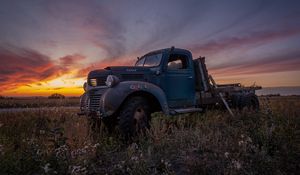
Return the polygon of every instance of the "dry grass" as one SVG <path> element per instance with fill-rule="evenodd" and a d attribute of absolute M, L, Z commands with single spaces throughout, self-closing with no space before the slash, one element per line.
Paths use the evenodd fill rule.
<path fill-rule="evenodd" d="M 296 174 L 299 170 L 299 145 L 297 137 L 299 130 L 300 99 L 296 97 L 273 97 L 260 99 L 263 105 L 260 113 L 251 113 L 234 111 L 238 114 L 234 118 L 222 111 L 210 111 L 204 114 L 197 114 L 185 115 L 168 118 L 160 114 L 153 114 L 151 130 L 147 133 L 147 137 L 141 137 L 139 142 L 128 146 L 120 142 L 117 136 L 111 136 L 101 129 L 96 139 L 90 135 L 86 119 L 77 117 L 75 109 L 56 108 L 52 110 L 46 110 L 12 113 L 0 113 L 0 174 L 138 174 Z"/>

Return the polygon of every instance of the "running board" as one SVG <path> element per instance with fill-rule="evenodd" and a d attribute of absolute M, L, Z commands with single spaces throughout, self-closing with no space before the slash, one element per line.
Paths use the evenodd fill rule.
<path fill-rule="evenodd" d="M 204 110 L 201 108 L 182 108 L 180 109 L 171 109 L 170 112 L 171 115 L 182 114 L 187 113 L 200 112 Z"/>

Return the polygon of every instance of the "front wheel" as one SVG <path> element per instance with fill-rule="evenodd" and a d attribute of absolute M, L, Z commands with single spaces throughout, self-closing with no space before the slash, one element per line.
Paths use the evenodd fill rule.
<path fill-rule="evenodd" d="M 151 115 L 149 103 L 148 104 L 147 100 L 142 97 L 132 97 L 126 101 L 120 112 L 119 121 L 119 126 L 121 133 L 124 137 L 127 140 L 133 139 L 131 138 L 138 135 L 138 134 L 145 133 L 146 130 L 150 128 L 150 124 L 149 123 Z"/>

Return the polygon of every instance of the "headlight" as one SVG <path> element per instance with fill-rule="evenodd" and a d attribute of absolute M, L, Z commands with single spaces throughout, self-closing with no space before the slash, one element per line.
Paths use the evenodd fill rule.
<path fill-rule="evenodd" d="M 90 85 L 94 87 L 98 86 L 97 85 L 97 79 L 93 78 L 88 81 L 90 81 Z"/>
<path fill-rule="evenodd" d="M 87 85 L 86 81 L 83 85 L 84 92 L 85 91 L 87 91 Z"/>
<path fill-rule="evenodd" d="M 108 75 L 106 81 L 107 82 L 105 82 L 108 87 L 112 87 L 116 85 L 120 82 L 119 78 L 113 75 Z"/>

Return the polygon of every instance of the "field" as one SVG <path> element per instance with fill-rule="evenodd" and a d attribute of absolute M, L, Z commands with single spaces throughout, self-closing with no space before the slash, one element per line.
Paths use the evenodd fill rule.
<path fill-rule="evenodd" d="M 1 99 L 0 97 L 0 109 L 3 108 L 28 108 L 47 107 L 52 107 L 65 106 L 63 107 L 72 106 L 79 106 L 79 98 L 77 97 L 71 97 L 63 99 L 49 99 L 45 97 L 34 97 L 36 98 L 30 97 L 23 97 L 18 98 L 9 98 Z"/>
<path fill-rule="evenodd" d="M 0 107 L 40 107 L 36 110 L 12 111 L 0 111 L 0 174 L 141 174 L 296 174 L 300 171 L 299 162 L 300 158 L 299 131 L 300 97 L 260 97 L 261 111 L 257 113 L 242 111 L 234 111 L 236 115 L 232 117 L 225 111 L 209 111 L 203 114 L 190 114 L 173 117 L 166 117 L 159 113 L 152 115 L 152 126 L 147 135 L 140 138 L 138 142 L 128 145 L 122 143 L 117 135 L 108 134 L 103 127 L 98 134 L 92 133 L 86 119 L 76 115 L 78 108 L 66 108 L 61 106 L 72 106 L 77 105 L 78 99 L 66 99 L 55 101 L 48 99 L 32 99 L 27 101 L 6 99 L 0 99 Z"/>

